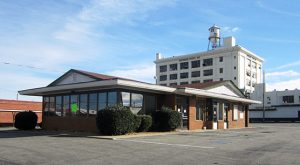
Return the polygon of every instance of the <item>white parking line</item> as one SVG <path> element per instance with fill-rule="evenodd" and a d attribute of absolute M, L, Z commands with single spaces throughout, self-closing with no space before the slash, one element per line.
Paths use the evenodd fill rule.
<path fill-rule="evenodd" d="M 125 141 L 133 142 L 142 143 L 154 144 L 161 145 L 173 146 L 184 147 L 198 148 L 207 149 L 213 149 L 216 147 L 202 146 L 187 145 L 185 144 L 175 144 L 167 143 L 155 142 L 147 141 L 137 140 L 121 139 L 116 139 L 114 140 Z"/>

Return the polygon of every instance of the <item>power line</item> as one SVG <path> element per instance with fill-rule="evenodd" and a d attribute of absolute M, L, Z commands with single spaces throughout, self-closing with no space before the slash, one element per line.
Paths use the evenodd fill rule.
<path fill-rule="evenodd" d="M 43 71 L 53 72 L 58 73 L 63 73 L 63 71 L 56 70 L 44 68 L 38 67 L 32 65 L 28 65 L 13 63 L 5 61 L 1 61 L 0 63 L 4 65 L 16 66 L 18 67 L 32 69 Z"/>

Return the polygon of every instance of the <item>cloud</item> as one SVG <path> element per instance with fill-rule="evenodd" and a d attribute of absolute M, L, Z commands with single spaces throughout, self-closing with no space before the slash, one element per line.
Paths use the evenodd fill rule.
<path fill-rule="evenodd" d="M 276 78 L 281 77 L 288 77 L 299 76 L 300 74 L 300 72 L 299 72 L 292 70 L 287 70 L 289 71 L 275 72 L 270 72 L 265 74 L 265 75 L 267 78 L 278 77 Z"/>
<path fill-rule="evenodd" d="M 284 90 L 286 89 L 293 90 L 297 88 L 300 89 L 300 78 L 291 80 L 285 81 L 283 81 L 271 83 L 267 83 L 266 85 L 266 89 L 267 91 L 271 91 L 275 89 L 278 90 Z"/>
<path fill-rule="evenodd" d="M 293 12 L 291 12 L 287 11 L 274 8 L 271 7 L 263 4 L 261 1 L 257 1 L 257 5 L 261 8 L 267 11 L 278 14 L 289 16 L 296 17 L 300 17 L 300 14 Z"/>
<path fill-rule="evenodd" d="M 151 83 L 155 83 L 155 78 L 154 80 L 155 72 L 155 65 L 153 64 L 139 64 L 141 65 L 137 65 L 129 66 L 123 69 L 120 69 L 107 72 L 108 75 L 123 77 L 146 82 Z"/>
<path fill-rule="evenodd" d="M 300 66 L 300 61 L 297 61 L 295 62 L 283 65 L 280 66 L 275 69 L 283 69 L 297 66 Z"/>
<path fill-rule="evenodd" d="M 222 27 L 221 30 L 222 31 L 226 33 L 233 33 L 241 30 L 240 29 L 239 27 L 232 27 L 224 26 L 226 27 Z"/>

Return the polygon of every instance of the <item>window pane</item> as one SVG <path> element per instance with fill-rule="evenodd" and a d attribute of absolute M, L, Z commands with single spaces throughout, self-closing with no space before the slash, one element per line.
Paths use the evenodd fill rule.
<path fill-rule="evenodd" d="M 204 70 L 203 73 L 204 76 L 209 76 L 213 75 L 213 69 L 208 69 L 210 70 Z"/>
<path fill-rule="evenodd" d="M 63 96 L 63 116 L 66 116 L 70 115 L 70 96 Z"/>
<path fill-rule="evenodd" d="M 81 94 L 80 97 L 80 105 L 79 103 L 80 107 L 79 113 L 82 114 L 87 114 L 88 112 L 88 94 Z"/>
<path fill-rule="evenodd" d="M 56 96 L 55 105 L 55 114 L 58 116 L 62 116 L 62 96 Z"/>
<path fill-rule="evenodd" d="M 113 105 L 117 104 L 117 92 L 108 92 L 108 106 L 115 106 Z"/>
<path fill-rule="evenodd" d="M 98 110 L 102 110 L 106 108 L 107 104 L 107 93 L 106 92 L 104 93 L 99 93 L 98 100 Z"/>
<path fill-rule="evenodd" d="M 128 92 L 121 92 L 122 100 L 123 107 L 124 106 L 128 106 L 129 108 L 130 104 L 130 93 Z"/>
<path fill-rule="evenodd" d="M 183 79 L 188 78 L 188 72 L 184 72 L 186 73 L 180 73 L 180 78 Z"/>
<path fill-rule="evenodd" d="M 162 65 L 164 66 L 160 66 L 160 72 L 166 72 L 167 70 L 167 65 Z"/>
<path fill-rule="evenodd" d="M 177 70 L 177 64 L 170 64 L 169 68 L 170 66 L 170 69 L 168 70 L 173 71 Z"/>
<path fill-rule="evenodd" d="M 200 77 L 200 71 L 194 71 L 190 74 L 192 74 L 192 77 Z"/>
<path fill-rule="evenodd" d="M 200 60 L 195 60 L 197 61 L 192 61 L 191 64 L 192 64 L 192 68 L 196 68 L 200 67 Z"/>
<path fill-rule="evenodd" d="M 170 74 L 170 80 L 176 80 L 177 78 L 177 74 Z"/>
<path fill-rule="evenodd" d="M 71 115 L 76 115 L 78 112 L 78 102 L 79 104 L 78 99 L 78 95 L 71 95 Z"/>
<path fill-rule="evenodd" d="M 134 114 L 138 114 L 140 110 L 141 111 L 142 110 L 143 102 L 143 96 L 142 94 L 138 94 L 132 93 L 131 96 L 131 110 Z"/>
<path fill-rule="evenodd" d="M 188 82 L 180 82 L 180 85 L 184 85 L 188 84 Z"/>
<path fill-rule="evenodd" d="M 49 97 L 44 97 L 43 100 L 43 107 L 44 109 L 43 108 L 44 112 L 45 112 L 49 110 Z"/>
<path fill-rule="evenodd" d="M 167 79 L 167 75 L 161 75 L 160 77 L 160 81 L 166 81 Z"/>
<path fill-rule="evenodd" d="M 218 116 L 218 120 L 223 120 L 223 119 L 224 113 L 223 115 L 224 111 L 224 104 L 223 103 L 219 103 L 219 107 Z"/>
<path fill-rule="evenodd" d="M 180 69 L 188 69 L 188 62 L 183 62 L 181 63 L 180 64 Z"/>
<path fill-rule="evenodd" d="M 202 101 L 198 101 L 196 105 L 196 120 L 203 120 L 203 116 L 204 102 Z"/>
<path fill-rule="evenodd" d="M 203 66 L 212 66 L 213 64 L 213 59 L 211 58 L 207 59 L 204 59 L 203 62 Z"/>
<path fill-rule="evenodd" d="M 97 114 L 97 93 L 91 93 L 93 94 L 89 94 L 89 112 L 88 110 L 89 114 L 93 115 Z"/>
<path fill-rule="evenodd" d="M 50 97 L 49 104 L 49 110 L 52 116 L 53 114 L 54 116 L 55 108 L 55 97 Z"/>

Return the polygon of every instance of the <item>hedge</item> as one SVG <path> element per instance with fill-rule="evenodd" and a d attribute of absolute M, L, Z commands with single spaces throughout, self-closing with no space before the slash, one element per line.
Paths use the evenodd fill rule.
<path fill-rule="evenodd" d="M 166 107 L 161 107 L 163 108 L 159 111 L 155 111 L 152 115 L 153 119 L 153 124 L 152 129 L 158 131 L 173 131 L 181 125 L 181 120 L 182 122 L 181 115 L 179 112 L 175 111 L 170 108 Z"/>
<path fill-rule="evenodd" d="M 141 115 L 140 118 L 141 116 L 141 121 L 140 128 L 139 126 L 138 132 L 145 132 L 149 130 L 149 129 L 152 125 L 152 117 L 149 115 Z"/>
<path fill-rule="evenodd" d="M 20 112 L 16 114 L 15 118 L 14 127 L 21 130 L 28 130 L 35 129 L 35 128 L 37 124 L 38 117 L 35 112 L 29 111 L 23 111 L 25 112 Z"/>
<path fill-rule="evenodd" d="M 131 111 L 130 111 L 128 107 L 125 107 L 118 105 L 112 107 L 108 107 L 104 110 L 100 111 L 98 111 L 96 121 L 97 127 L 102 134 L 107 135 L 122 135 L 127 133 L 132 132 L 135 130 L 135 118 Z"/>

